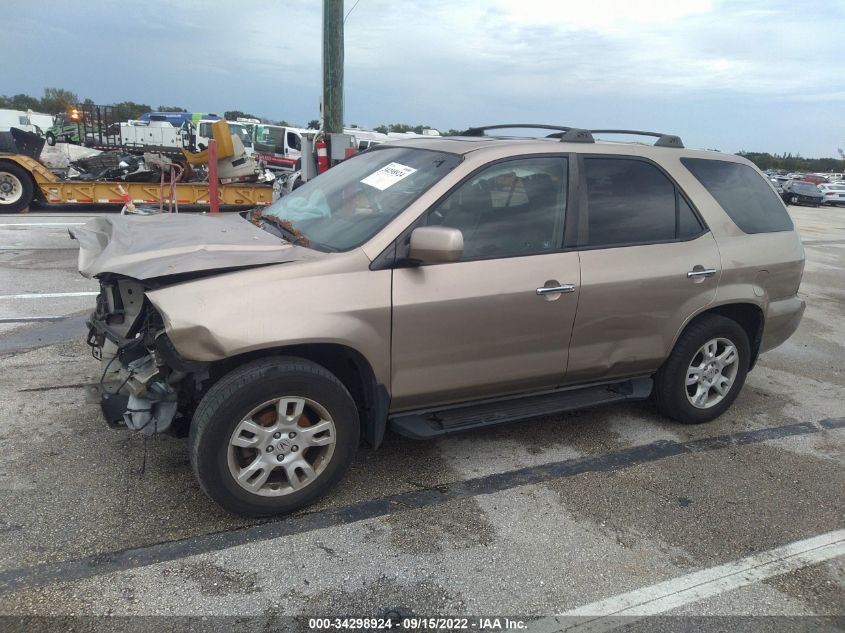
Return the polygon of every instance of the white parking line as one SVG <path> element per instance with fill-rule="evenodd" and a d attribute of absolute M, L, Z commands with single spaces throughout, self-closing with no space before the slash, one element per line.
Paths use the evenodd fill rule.
<path fill-rule="evenodd" d="M 0 295 L 0 300 L 5 299 L 23 299 L 46 298 L 80 297 L 87 296 L 95 296 L 100 293 L 96 291 L 88 291 L 84 292 L 49 293 L 33 293 L 10 295 Z"/>
<path fill-rule="evenodd" d="M 840 529 L 757 554 L 729 563 L 676 578 L 576 608 L 559 615 L 535 621 L 529 629 L 536 633 L 579 632 L 595 633 L 615 629 L 647 616 L 658 615 L 690 603 L 698 601 L 810 565 L 845 555 L 845 529 Z"/>

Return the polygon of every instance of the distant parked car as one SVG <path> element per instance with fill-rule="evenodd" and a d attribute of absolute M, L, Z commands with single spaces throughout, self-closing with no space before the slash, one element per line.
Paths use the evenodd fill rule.
<path fill-rule="evenodd" d="M 818 207 L 822 204 L 824 197 L 815 184 L 809 182 L 797 180 L 790 180 L 783 185 L 781 196 L 785 203 L 796 205 L 809 205 Z"/>
<path fill-rule="evenodd" d="M 845 183 L 841 184 L 822 184 L 818 185 L 818 189 L 823 196 L 823 204 L 830 205 L 845 205 Z"/>
<path fill-rule="evenodd" d="M 816 185 L 829 182 L 827 178 L 816 174 L 806 174 L 802 180 L 812 183 Z"/>

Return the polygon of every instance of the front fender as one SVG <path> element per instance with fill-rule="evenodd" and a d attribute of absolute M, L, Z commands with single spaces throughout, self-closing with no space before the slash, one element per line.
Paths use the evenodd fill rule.
<path fill-rule="evenodd" d="M 258 350 L 303 344 L 332 343 L 352 348 L 362 354 L 370 364 L 378 382 L 389 385 L 391 270 L 372 271 L 368 268 L 370 261 L 360 250 L 319 259 L 238 271 L 209 277 L 148 292 L 147 296 L 163 317 L 167 334 L 180 356 L 188 360 L 211 362 Z"/>

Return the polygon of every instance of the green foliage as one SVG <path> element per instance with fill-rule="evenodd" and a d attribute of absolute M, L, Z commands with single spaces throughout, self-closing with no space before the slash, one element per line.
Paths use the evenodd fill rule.
<path fill-rule="evenodd" d="M 0 108 L 6 109 L 25 110 L 31 109 L 34 111 L 39 111 L 41 107 L 41 103 L 40 100 L 28 95 L 20 94 L 9 97 L 0 96 Z"/>
<path fill-rule="evenodd" d="M 47 87 L 44 91 L 44 95 L 40 102 L 39 107 L 43 112 L 51 114 L 56 114 L 64 112 L 78 104 L 80 98 L 74 93 L 66 89 Z"/>
<path fill-rule="evenodd" d="M 245 118 L 262 119 L 258 116 L 253 114 L 246 113 L 238 110 L 234 110 L 232 111 L 225 111 L 223 117 L 223 118 L 227 120 L 234 121 L 238 118 Z"/>
<path fill-rule="evenodd" d="M 156 111 L 159 112 L 189 112 L 184 108 L 176 106 L 169 106 L 159 105 Z"/>
<path fill-rule="evenodd" d="M 394 124 L 389 124 L 388 129 L 389 132 L 394 132 L 401 133 L 412 132 L 418 134 L 422 134 L 422 130 L 431 127 L 426 125 L 419 125 L 413 126 L 408 124 L 400 123 L 392 123 Z"/>
<path fill-rule="evenodd" d="M 141 104 L 130 101 L 123 102 L 117 103 L 114 106 L 115 119 L 121 121 L 136 119 L 145 113 L 152 111 L 151 106 L 147 104 Z"/>
<path fill-rule="evenodd" d="M 317 118 L 313 120 L 309 121 L 307 125 L 307 129 L 319 130 L 320 126 L 320 122 Z"/>
<path fill-rule="evenodd" d="M 402 133 L 411 132 L 417 134 L 422 134 L 423 130 L 432 128 L 428 125 L 413 125 L 401 123 L 394 123 L 392 124 L 385 124 L 374 127 L 373 130 L 384 134 L 391 132 Z M 450 130 L 447 135 L 454 135 L 460 132 L 459 130 Z"/>
<path fill-rule="evenodd" d="M 762 170 L 771 169 L 783 170 L 787 172 L 817 172 L 821 173 L 830 172 L 845 172 L 845 160 L 833 158 L 803 158 L 799 155 L 794 156 L 790 153 L 776 154 L 740 151 L 736 154 L 749 160 Z"/>

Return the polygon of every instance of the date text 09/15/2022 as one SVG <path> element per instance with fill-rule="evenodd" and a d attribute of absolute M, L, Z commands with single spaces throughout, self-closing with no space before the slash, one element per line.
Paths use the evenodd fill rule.
<path fill-rule="evenodd" d="M 309 630 L 372 630 L 376 629 L 423 630 L 471 630 L 484 631 L 523 630 L 527 627 L 524 621 L 505 617 L 480 617 L 476 618 L 456 617 L 405 617 L 401 619 L 387 617 L 383 618 L 309 618 L 308 623 Z"/>

